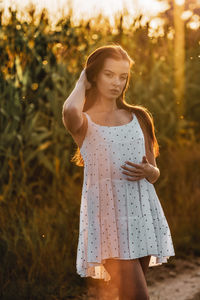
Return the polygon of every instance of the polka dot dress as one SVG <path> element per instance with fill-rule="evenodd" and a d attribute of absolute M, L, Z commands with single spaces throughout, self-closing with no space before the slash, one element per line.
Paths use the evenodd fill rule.
<path fill-rule="evenodd" d="M 104 267 L 105 259 L 109 258 L 118 259 L 132 259 L 141 257 L 151 255 L 149 266 L 155 266 L 166 262 L 169 257 L 175 255 L 170 230 L 161 205 L 156 193 L 154 186 L 146 178 L 136 181 L 127 181 L 127 175 L 122 173 L 123 169 L 121 166 L 127 161 L 131 161 L 138 164 L 142 162 L 142 158 L 145 154 L 145 142 L 143 132 L 136 116 L 133 112 L 133 120 L 127 124 L 119 126 L 102 126 L 97 124 L 92 121 L 89 115 L 85 113 L 88 120 L 88 129 L 80 151 L 84 161 L 84 178 L 82 190 L 80 213 L 79 234 L 76 265 L 78 274 L 82 277 L 92 277 L 98 279 L 110 280 L 111 276 Z"/>

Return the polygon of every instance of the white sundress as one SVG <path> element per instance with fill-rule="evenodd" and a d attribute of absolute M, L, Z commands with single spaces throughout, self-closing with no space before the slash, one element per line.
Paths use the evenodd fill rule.
<path fill-rule="evenodd" d="M 104 266 L 105 259 L 109 258 L 122 259 L 133 259 L 146 256 L 151 255 L 149 267 L 159 265 L 166 262 L 169 257 L 175 255 L 173 244 L 169 227 L 161 205 L 153 185 L 146 178 L 135 181 L 127 181 L 127 175 L 122 173 L 123 169 L 121 167 L 127 160 L 138 164 L 142 162 L 142 158 L 145 154 L 145 142 L 143 132 L 137 119 L 136 114 L 132 113 L 133 119 L 128 124 L 117 126 L 105 126 L 99 125 L 93 122 L 88 114 L 84 112 L 88 121 L 88 128 L 82 145 L 80 151 L 84 161 L 84 176 L 82 190 L 80 210 L 79 233 L 76 264 L 77 273 L 82 277 L 90 277 L 107 281 L 112 278 Z"/>

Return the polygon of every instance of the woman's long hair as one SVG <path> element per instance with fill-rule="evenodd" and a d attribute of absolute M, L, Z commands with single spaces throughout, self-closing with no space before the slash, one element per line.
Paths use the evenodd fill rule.
<path fill-rule="evenodd" d="M 132 112 L 136 115 L 138 119 L 142 121 L 146 128 L 147 134 L 150 138 L 150 143 L 154 144 L 153 145 L 153 150 L 155 158 L 159 155 L 159 146 L 155 134 L 155 130 L 154 125 L 153 118 L 152 114 L 148 110 L 148 109 L 141 105 L 131 105 L 125 102 L 125 93 L 128 87 L 129 82 L 130 78 L 130 69 L 134 62 L 123 48 L 119 45 L 107 45 L 98 48 L 89 55 L 85 64 L 86 74 L 88 80 L 91 84 L 91 89 L 86 90 L 85 97 L 85 103 L 82 111 L 87 111 L 94 103 L 97 96 L 97 92 L 96 84 L 94 78 L 101 70 L 103 65 L 106 58 L 112 58 L 118 60 L 124 59 L 128 61 L 130 66 L 129 71 L 128 77 L 124 88 L 120 96 L 116 100 L 116 104 L 118 108 L 126 110 Z M 71 160 L 71 162 L 75 162 L 76 166 L 84 166 L 84 161 L 81 155 L 79 146 L 76 151 Z"/>

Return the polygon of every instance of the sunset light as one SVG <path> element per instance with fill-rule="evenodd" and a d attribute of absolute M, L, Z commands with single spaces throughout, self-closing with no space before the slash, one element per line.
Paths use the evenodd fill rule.
<path fill-rule="evenodd" d="M 153 299 L 171 300 L 176 299 L 197 299 L 199 294 L 200 256 L 200 189 L 199 185 L 200 171 L 200 67 L 200 0 L 0 0 L 0 45 L 1 53 L 0 76 L 1 95 L 0 106 L 0 126 L 1 130 L 0 149 L 1 182 L 0 189 L 0 267 L 0 295 L 5 299 L 61 300 L 66 299 L 92 300 Z"/>
<path fill-rule="evenodd" d="M 169 9 L 169 5 L 168 1 L 148 0 L 117 0 L 119 1 L 111 0 L 104 0 L 100 1 L 94 0 L 89 0 L 85 1 L 79 0 L 25 0 L 22 2 L 19 0 L 14 1 L 12 0 L 2 0 L 0 3 L 0 8 L 4 10 L 4 13 L 1 21 L 6 22 L 10 15 L 9 11 L 9 7 L 17 10 L 17 17 L 22 20 L 29 22 L 28 10 L 34 7 L 36 16 L 41 14 L 41 10 L 45 8 L 49 15 L 49 19 L 53 27 L 53 28 L 59 20 L 70 13 L 71 15 L 71 20 L 76 26 L 82 20 L 84 21 L 91 20 L 100 15 L 107 19 L 113 28 L 115 25 L 115 17 L 123 14 L 123 26 L 128 28 L 135 18 L 142 16 L 140 22 L 143 27 L 149 21 L 149 36 L 163 36 L 163 26 L 165 21 L 159 17 L 159 14 L 164 12 Z M 196 14 L 195 16 L 191 10 L 187 9 L 182 14 L 181 18 L 184 20 L 190 19 L 187 25 L 190 29 L 197 30 L 200 26 L 200 17 Z M 178 7 L 182 5 L 186 2 L 183 0 L 176 0 L 175 2 Z"/>
<path fill-rule="evenodd" d="M 35 6 L 38 13 L 43 7 L 47 8 L 50 14 L 52 22 L 54 22 L 62 16 L 67 14 L 71 9 L 73 12 L 73 18 L 74 22 L 78 22 L 81 18 L 85 20 L 89 18 L 93 18 L 101 13 L 101 14 L 110 19 L 111 25 L 113 21 L 113 15 L 117 13 L 124 13 L 128 12 L 130 16 L 134 17 L 140 14 L 142 14 L 149 18 L 155 16 L 160 12 L 164 11 L 169 7 L 166 1 L 161 2 L 156 0 L 139 0 L 135 1 L 129 0 L 104 0 L 100 1 L 90 0 L 85 1 L 79 0 L 72 0 L 74 1 L 66 0 L 45 0 L 41 1 L 37 0 L 28 1 L 30 0 L 25 0 L 22 2 L 19 0 L 14 1 L 10 0 L 6 1 L 5 0 L 1 3 L 8 15 L 8 7 L 10 6 L 18 8 L 18 13 L 24 15 L 24 9 L 30 7 L 31 3 Z"/>

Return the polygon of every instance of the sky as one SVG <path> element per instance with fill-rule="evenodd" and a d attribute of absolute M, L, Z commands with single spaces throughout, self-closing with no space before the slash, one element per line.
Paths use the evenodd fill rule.
<path fill-rule="evenodd" d="M 74 21 L 75 23 L 79 21 L 80 18 L 85 19 L 91 18 L 102 12 L 104 16 L 108 16 L 112 25 L 113 15 L 118 12 L 122 12 L 126 8 L 131 16 L 137 16 L 140 12 L 148 18 L 155 16 L 160 12 L 166 10 L 168 7 L 167 1 L 147 0 L 30 0 L 0 0 L 0 5 L 4 7 L 5 14 L 8 10 L 8 7 L 11 6 L 19 11 L 24 12 L 26 7 L 30 5 L 31 2 L 36 5 L 38 14 L 42 7 L 46 7 L 48 9 L 51 18 L 54 23 L 58 19 L 63 15 L 67 13 L 70 7 L 73 9 Z"/>
<path fill-rule="evenodd" d="M 28 21 L 28 14 L 26 8 L 30 7 L 32 2 L 36 9 L 35 16 L 40 15 L 42 8 L 46 8 L 49 13 L 49 18 L 54 28 L 59 19 L 60 19 L 67 15 L 70 8 L 73 10 L 72 21 L 75 25 L 79 23 L 80 19 L 84 19 L 85 20 L 93 18 L 100 13 L 109 18 L 110 25 L 115 27 L 115 20 L 114 15 L 118 13 L 123 13 L 124 17 L 123 22 L 123 27 L 129 27 L 135 17 L 142 15 L 141 25 L 145 25 L 148 20 L 153 35 L 163 35 L 163 30 L 164 20 L 156 16 L 161 12 L 163 12 L 169 8 L 168 1 L 166 0 L 94 0 L 22 0 L 0 0 L 0 9 L 4 8 L 3 21 L 10 16 L 9 15 L 8 7 L 11 6 L 12 8 L 17 10 L 17 18 Z M 192 29 L 197 30 L 200 26 L 200 19 L 199 15 L 193 15 L 188 25 Z M 193 13 L 189 10 L 184 12 L 182 18 L 186 20 Z M 196 6 L 200 7 L 200 0 L 187 0 L 190 3 L 196 2 Z M 186 0 L 175 0 L 177 4 L 183 4 Z M 126 13 L 128 10 L 128 16 Z"/>

